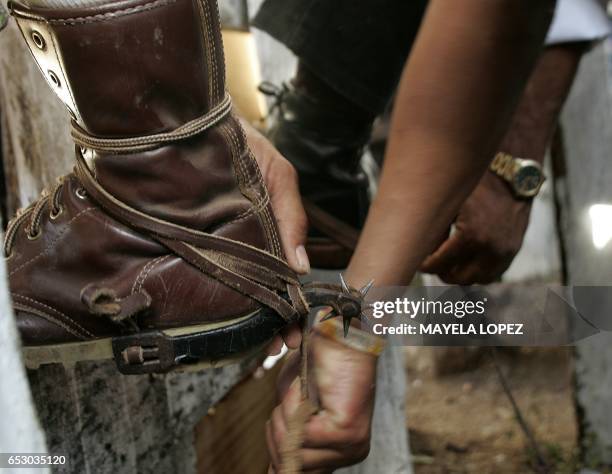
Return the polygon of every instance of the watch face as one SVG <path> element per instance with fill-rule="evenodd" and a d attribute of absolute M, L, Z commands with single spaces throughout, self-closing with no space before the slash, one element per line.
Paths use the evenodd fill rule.
<path fill-rule="evenodd" d="M 513 183 L 515 190 L 519 195 L 528 197 L 536 195 L 543 181 L 543 176 L 539 167 L 531 164 L 527 164 L 520 167 L 513 179 Z"/>

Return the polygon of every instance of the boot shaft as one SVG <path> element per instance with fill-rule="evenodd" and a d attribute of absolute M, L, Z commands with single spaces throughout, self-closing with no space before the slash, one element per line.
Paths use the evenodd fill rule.
<path fill-rule="evenodd" d="M 216 0 L 129 0 L 84 8 L 58 9 L 31 8 L 12 2 L 11 8 L 31 52 L 50 86 L 68 108 L 76 124 L 75 128 L 95 138 L 140 138 L 169 132 L 202 118 L 227 102 L 223 53 L 218 10 Z M 160 144 L 153 149 L 114 153 L 93 146 L 80 148 L 99 184 L 117 199 L 150 216 L 187 227 L 238 240 L 276 255 L 281 255 L 275 223 L 257 165 L 247 146 L 243 131 L 237 120 L 228 114 L 214 126 L 186 139 Z"/>
<path fill-rule="evenodd" d="M 12 2 L 11 8 L 26 42 L 47 82 L 67 107 L 78 124 L 93 135 L 115 137 L 146 135 L 171 130 L 207 113 L 223 100 L 225 93 L 224 59 L 216 0 L 130 0 L 83 8 L 59 9 L 31 8 Z"/>

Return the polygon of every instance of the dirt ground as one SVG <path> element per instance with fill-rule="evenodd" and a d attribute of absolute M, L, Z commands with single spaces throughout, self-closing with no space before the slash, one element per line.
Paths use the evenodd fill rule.
<path fill-rule="evenodd" d="M 433 358 L 438 357 L 440 348 L 408 348 L 407 353 L 408 388 L 407 401 L 407 421 L 416 474 L 469 473 L 520 473 L 543 472 L 534 470 L 534 457 L 500 383 L 488 349 L 483 349 L 479 357 L 469 370 L 445 375 L 435 375 Z M 549 472 L 572 473 L 577 471 L 577 427 L 573 397 L 570 349 L 562 348 L 538 349 L 524 348 L 499 351 L 497 358 L 521 410 L 552 467 Z M 460 354 L 452 353 L 449 357 L 453 363 L 461 359 Z"/>

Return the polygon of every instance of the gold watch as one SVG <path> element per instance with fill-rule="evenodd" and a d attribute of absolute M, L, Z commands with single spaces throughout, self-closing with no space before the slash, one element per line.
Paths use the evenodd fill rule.
<path fill-rule="evenodd" d="M 533 160 L 514 157 L 508 153 L 498 152 L 490 165 L 491 171 L 509 183 L 516 196 L 523 198 L 530 198 L 536 196 L 545 180 L 545 178 L 542 167 L 539 163 Z"/>

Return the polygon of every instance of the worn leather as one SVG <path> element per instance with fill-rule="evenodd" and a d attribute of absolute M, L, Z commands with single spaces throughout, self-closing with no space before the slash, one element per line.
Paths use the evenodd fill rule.
<path fill-rule="evenodd" d="M 129 217 L 119 217 L 83 191 L 78 178 L 70 174 L 59 192 L 63 212 L 53 220 L 48 209 L 42 215 L 40 236 L 34 240 L 27 239 L 28 218 L 21 224 L 7 262 L 11 292 L 22 337 L 26 345 L 47 344 L 113 336 L 138 329 L 178 327 L 231 320 L 260 310 L 262 304 L 188 262 L 153 235 L 132 224 Z M 11 7 L 24 37 L 44 76 L 82 129 L 97 137 L 122 138 L 170 131 L 212 110 L 225 96 L 224 63 L 216 2 L 212 0 L 128 0 L 91 8 L 71 9 L 31 9 L 15 3 Z M 238 121 L 230 115 L 215 126 L 197 136 L 143 152 L 119 154 L 77 149 L 85 158 L 98 186 L 131 208 L 161 221 L 239 242 L 258 249 L 283 263 L 280 241 L 265 186 Z M 148 295 L 151 304 L 128 322 L 119 323 L 93 311 L 81 295 L 86 287 L 103 288 L 125 302 L 133 295 Z"/>

